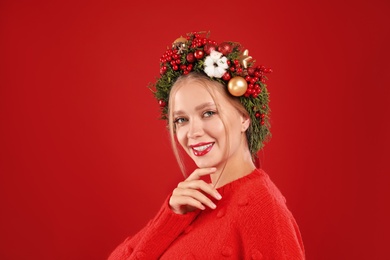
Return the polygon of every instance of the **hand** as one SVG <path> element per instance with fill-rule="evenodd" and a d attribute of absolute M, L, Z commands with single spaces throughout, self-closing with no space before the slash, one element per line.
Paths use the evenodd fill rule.
<path fill-rule="evenodd" d="M 211 207 L 210 208 L 215 210 L 216 206 L 212 201 L 207 195 L 213 197 L 218 200 L 222 198 L 216 189 L 211 185 L 200 179 L 201 176 L 209 175 L 215 173 L 216 168 L 203 168 L 201 169 L 197 169 L 184 181 L 178 184 L 177 188 L 175 188 L 169 201 L 169 204 L 172 210 L 177 214 L 183 214 L 199 209 L 203 210 L 207 208 L 205 206 Z"/>

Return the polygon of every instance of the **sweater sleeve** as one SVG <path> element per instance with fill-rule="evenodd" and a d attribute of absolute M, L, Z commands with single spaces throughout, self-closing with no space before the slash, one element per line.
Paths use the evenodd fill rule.
<path fill-rule="evenodd" d="M 112 252 L 108 259 L 111 260 L 134 259 L 158 259 L 170 245 L 196 217 L 199 213 L 199 211 L 190 212 L 183 215 L 177 214 L 172 211 L 169 206 L 169 199 L 171 195 L 169 195 L 155 217 L 139 232 L 135 236 L 129 237 Z"/>

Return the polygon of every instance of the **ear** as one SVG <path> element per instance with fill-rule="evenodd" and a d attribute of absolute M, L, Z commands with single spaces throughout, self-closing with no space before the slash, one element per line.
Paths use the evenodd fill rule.
<path fill-rule="evenodd" d="M 246 115 L 242 114 L 244 115 L 241 115 L 241 131 L 244 132 L 249 128 L 250 122 L 250 117 Z"/>

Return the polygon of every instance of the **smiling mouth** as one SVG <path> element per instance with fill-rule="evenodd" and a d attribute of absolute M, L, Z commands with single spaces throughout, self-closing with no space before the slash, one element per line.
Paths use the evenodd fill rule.
<path fill-rule="evenodd" d="M 208 153 L 212 148 L 214 144 L 215 143 L 201 143 L 199 144 L 190 146 L 195 156 L 202 156 Z"/>

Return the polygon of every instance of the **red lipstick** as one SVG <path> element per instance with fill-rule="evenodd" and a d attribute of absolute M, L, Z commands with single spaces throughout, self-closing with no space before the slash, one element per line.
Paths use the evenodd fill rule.
<path fill-rule="evenodd" d="M 207 154 L 212 148 L 214 144 L 214 142 L 208 142 L 206 143 L 202 142 L 204 143 L 199 143 L 194 145 L 190 145 L 191 148 L 195 156 L 203 156 Z"/>

